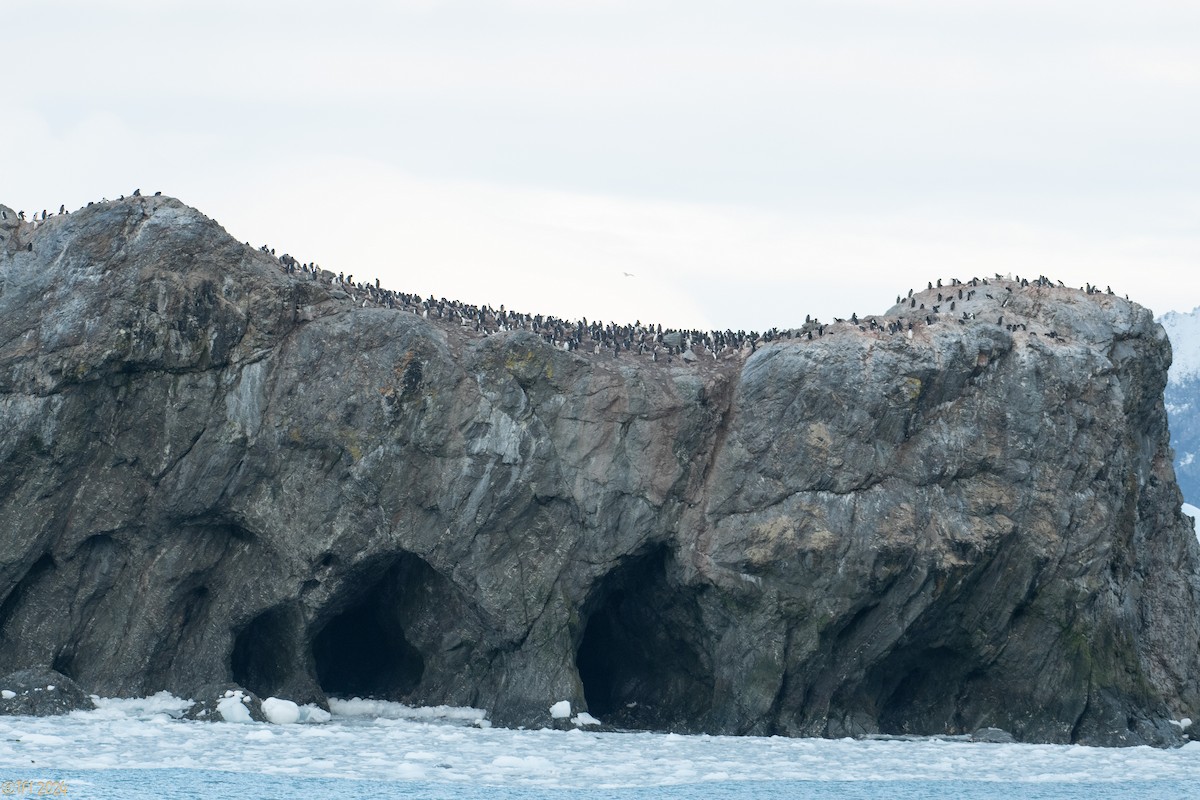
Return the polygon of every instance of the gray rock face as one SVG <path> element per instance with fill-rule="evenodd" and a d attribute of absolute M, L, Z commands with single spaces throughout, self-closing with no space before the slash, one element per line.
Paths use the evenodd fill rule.
<path fill-rule="evenodd" d="M 1182 736 L 1167 720 L 1200 716 L 1200 553 L 1174 481 L 1162 396 L 1171 349 L 1147 310 L 1113 296 L 998 281 L 971 287 L 950 313 L 930 289 L 881 317 L 806 329 L 813 334 L 693 362 L 567 350 L 528 330 L 485 336 L 452 321 L 367 305 L 356 289 L 285 273 L 276 259 L 235 242 L 205 216 L 169 198 L 135 198 L 0 231 L 0 597 L 0 671 L 48 662 L 99 695 L 182 694 L 223 681 L 302 703 L 352 695 L 484 707 L 498 724 L 551 724 L 547 708 L 560 699 L 618 726 L 753 735 L 965 734 L 994 725 L 1025 741 L 1168 745 Z"/>
<path fill-rule="evenodd" d="M 95 708 L 94 702 L 78 685 L 67 676 L 43 666 L 15 671 L 0 678 L 0 715 L 54 716 L 77 710 L 90 710 Z"/>

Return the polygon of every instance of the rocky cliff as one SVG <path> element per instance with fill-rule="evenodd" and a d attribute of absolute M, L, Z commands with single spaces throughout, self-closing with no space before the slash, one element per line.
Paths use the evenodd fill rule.
<path fill-rule="evenodd" d="M 381 307 L 359 288 L 291 268 L 230 238 L 214 221 L 172 199 L 136 197 L 29 224 L 3 208 L 0 283 L 0 672 L 48 664 L 100 695 L 128 695 L 228 681 L 300 702 L 351 694 L 485 707 L 499 724 L 547 724 L 549 704 L 564 698 L 619 726 L 753 734 L 961 733 L 991 724 L 1027 741 L 1166 744 L 1180 736 L 1167 719 L 1200 715 L 1200 553 L 1174 480 L 1162 399 L 1171 350 L 1147 310 L 1111 295 L 997 280 L 918 292 L 885 315 L 823 326 L 700 359 L 566 349 L 533 330 L 481 333 L 454 316 Z"/>

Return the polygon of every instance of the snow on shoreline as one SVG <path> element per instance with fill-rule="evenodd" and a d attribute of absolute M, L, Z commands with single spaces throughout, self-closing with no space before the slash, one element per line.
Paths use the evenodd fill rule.
<path fill-rule="evenodd" d="M 600 733 L 584 730 L 520 730 L 472 727 L 479 709 L 419 709 L 373 701 L 338 701 L 331 720 L 322 724 L 236 724 L 186 721 L 175 718 L 189 702 L 163 693 L 138 700 L 100 699 L 98 710 L 74 712 L 64 717 L 0 717 L 0 772 L 37 765 L 38 770 L 191 769 L 286 776 L 467 785 L 583 789 L 685 785 L 718 782 L 806 781 L 958 781 L 967 776 L 983 782 L 1078 783 L 1178 780 L 1200 781 L 1200 742 L 1172 750 L 1012 744 L 975 744 L 958 741 L 831 740 L 636 733 Z"/>

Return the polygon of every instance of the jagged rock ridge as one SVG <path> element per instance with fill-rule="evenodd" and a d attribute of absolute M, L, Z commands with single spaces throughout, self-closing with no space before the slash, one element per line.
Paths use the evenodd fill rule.
<path fill-rule="evenodd" d="M 964 733 L 995 725 L 1022 740 L 1114 744 L 1177 742 L 1171 719 L 1200 710 L 1200 553 L 1173 477 L 1162 393 L 1171 352 L 1161 329 L 1143 308 L 1114 296 L 1002 281 L 918 292 L 875 325 L 835 324 L 813 340 L 777 342 L 735 357 L 689 363 L 567 352 L 524 330 L 488 336 L 406 312 L 369 307 L 326 283 L 285 273 L 276 259 L 235 242 L 208 218 L 174 200 L 155 197 L 105 203 L 34 225 L 4 222 L 0 273 L 0 672 L 47 663 L 99 695 L 179 692 L 223 681 L 302 702 L 344 693 L 486 708 L 499 724 L 549 724 L 548 705 L 563 698 L 618 726 L 757 734 Z M 933 314 L 937 294 L 954 292 L 954 312 Z"/>

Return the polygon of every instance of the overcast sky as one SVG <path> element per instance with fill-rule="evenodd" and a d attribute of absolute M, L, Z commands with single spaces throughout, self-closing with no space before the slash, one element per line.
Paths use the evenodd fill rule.
<path fill-rule="evenodd" d="M 1194 0 L 871 0 L 707 2 L 703 0 L 283 1 L 57 0 L 51 3 L 3 3 L 4 98 L 0 103 L 0 203 L 28 210 L 75 208 L 104 196 L 161 190 L 213 216 L 236 237 L 398 289 L 563 316 L 758 330 L 820 317 L 883 312 L 899 294 L 933 279 L 1009 273 L 1110 286 L 1160 313 L 1200 306 L 1200 4 Z"/>

